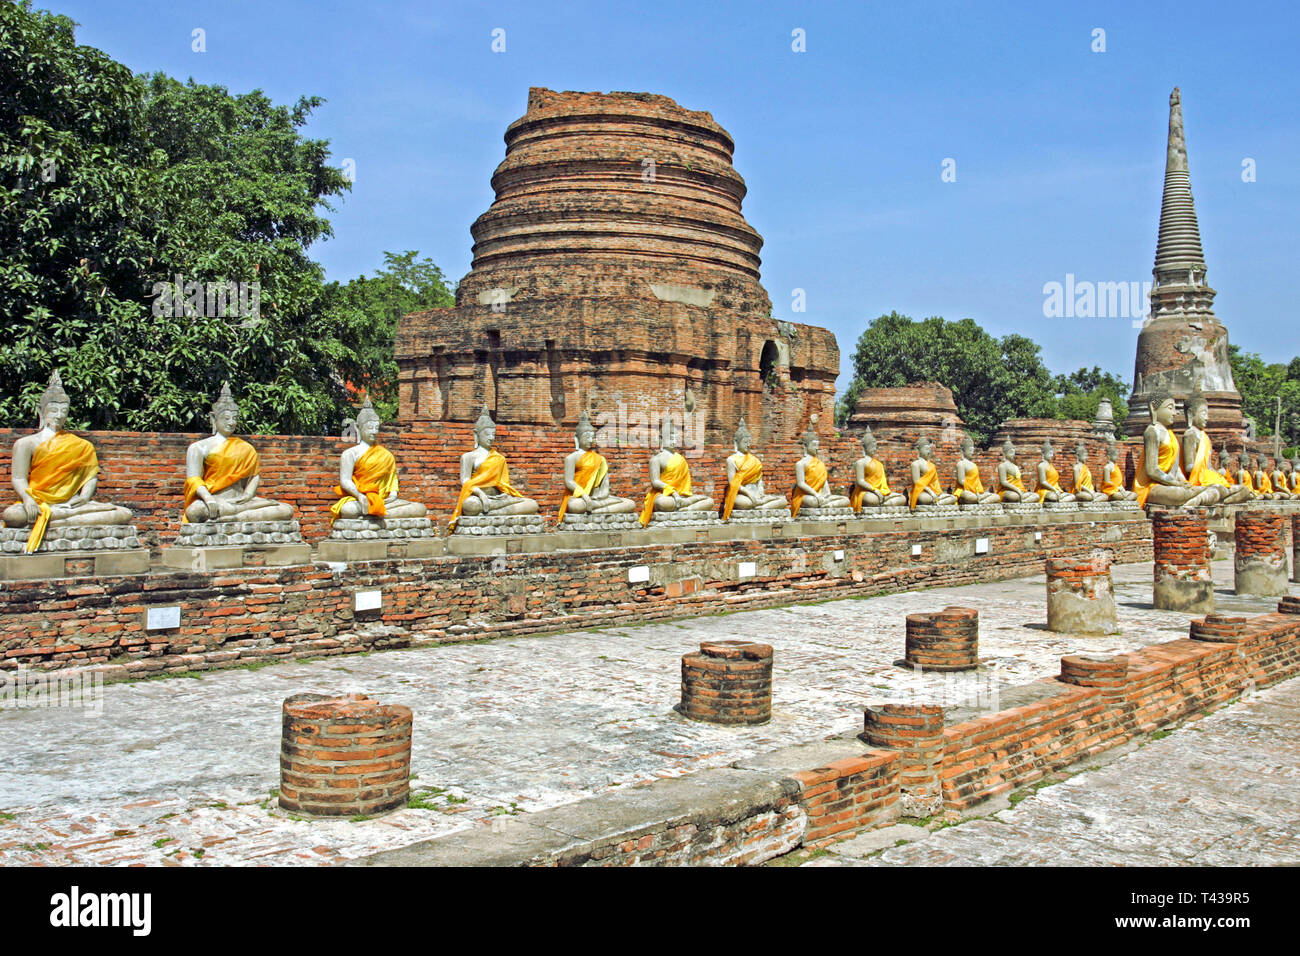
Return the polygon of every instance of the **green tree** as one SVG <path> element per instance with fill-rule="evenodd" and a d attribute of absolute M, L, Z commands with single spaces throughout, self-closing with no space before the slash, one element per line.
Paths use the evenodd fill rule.
<path fill-rule="evenodd" d="M 895 311 L 874 320 L 859 338 L 854 355 L 854 376 L 840 407 L 843 425 L 864 388 L 896 387 L 919 381 L 936 381 L 950 388 L 968 432 L 978 442 L 988 442 L 1003 420 L 1016 417 L 1060 417 L 1054 381 L 1041 359 L 1039 345 L 1021 335 L 1009 335 L 997 340 L 971 319 L 948 321 L 936 316 L 918 322 Z"/>
<path fill-rule="evenodd" d="M 1122 424 L 1129 412 L 1125 396 L 1130 393 L 1128 383 L 1095 365 L 1092 369 L 1082 368 L 1068 375 L 1056 375 L 1054 382 L 1054 387 L 1059 397 L 1059 407 L 1062 418 L 1089 422 L 1094 421 L 1102 398 L 1107 398 L 1111 400 L 1118 433 L 1122 438 Z"/>
<path fill-rule="evenodd" d="M 1259 437 L 1274 435 L 1278 407 L 1277 400 L 1281 399 L 1282 423 L 1282 445 L 1288 449 L 1300 445 L 1300 357 L 1294 358 L 1289 364 L 1265 363 L 1258 354 L 1245 352 L 1235 345 L 1230 345 L 1230 359 L 1235 383 L 1243 399 L 1243 413 L 1256 421 Z"/>

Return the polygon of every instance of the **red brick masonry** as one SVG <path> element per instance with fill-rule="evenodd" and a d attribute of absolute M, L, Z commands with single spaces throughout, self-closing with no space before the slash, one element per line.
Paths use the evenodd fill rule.
<path fill-rule="evenodd" d="M 970 608 L 950 607 L 938 612 L 907 615 L 904 664 L 932 671 L 955 671 L 975 669 L 978 665 L 978 646 L 979 618 L 978 611 Z"/>
<path fill-rule="evenodd" d="M 681 696 L 680 713 L 689 719 L 729 725 L 749 725 L 766 723 L 771 717 L 773 650 L 770 645 L 740 640 L 702 642 L 699 652 L 686 653 L 682 659 Z"/>
<path fill-rule="evenodd" d="M 368 816 L 404 807 L 408 800 L 413 711 L 402 705 L 383 705 L 361 694 L 332 698 L 314 694 L 298 694 L 284 700 L 279 805 L 286 810 L 318 816 Z"/>
<path fill-rule="evenodd" d="M 894 821 L 904 803 L 929 796 L 937 774 L 944 809 L 962 810 L 1001 793 L 1030 784 L 1063 767 L 1300 673 L 1300 598 L 1284 598 L 1277 613 L 1234 619 L 1213 616 L 1191 624 L 1191 636 L 1109 659 L 1066 656 L 1059 678 L 1045 678 L 1024 689 L 1028 702 L 943 726 L 941 756 L 936 758 L 933 739 L 936 707 L 923 705 L 893 705 L 867 711 L 867 739 L 878 747 L 861 756 L 792 775 L 802 788 L 802 803 L 808 815 L 804 846 L 816 846 Z"/>

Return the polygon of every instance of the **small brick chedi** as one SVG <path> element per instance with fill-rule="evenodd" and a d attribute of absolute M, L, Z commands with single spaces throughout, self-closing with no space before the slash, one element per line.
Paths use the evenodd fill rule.
<path fill-rule="evenodd" d="M 689 719 L 721 724 L 742 725 L 766 723 L 771 716 L 773 648 L 769 645 L 740 640 L 702 642 L 699 651 L 683 655 L 680 712 Z"/>
<path fill-rule="evenodd" d="M 975 669 L 978 665 L 978 642 L 979 620 L 978 611 L 970 608 L 949 607 L 938 612 L 911 614 L 906 617 L 906 643 L 905 658 L 898 664 L 934 671 L 955 671 Z"/>
<path fill-rule="evenodd" d="M 334 698 L 313 694 L 299 694 L 284 700 L 279 805 L 286 810 L 318 816 L 370 816 L 406 806 L 409 792 L 412 710 L 402 705 L 383 705 L 359 693 Z"/>
<path fill-rule="evenodd" d="M 1211 566 L 1212 556 L 1209 543 L 1208 518 L 1204 511 L 1160 511 L 1152 513 L 1154 548 L 1154 580 L 1153 603 L 1157 609 L 1203 613 L 1213 611 L 1216 606 Z"/>
<path fill-rule="evenodd" d="M 1289 591 L 1285 533 L 1285 516 L 1258 511 L 1239 511 L 1235 520 L 1235 555 L 1234 560 L 1236 593 L 1267 597 L 1285 596 Z"/>
<path fill-rule="evenodd" d="M 1082 634 L 1112 634 L 1117 632 L 1117 610 L 1110 573 L 1111 554 L 1098 548 L 1087 558 L 1050 558 L 1046 560 L 1048 629 L 1052 632 Z"/>
<path fill-rule="evenodd" d="M 747 187 L 732 165 L 733 139 L 708 113 L 686 110 L 667 97 L 642 93 L 563 93 L 534 87 L 525 114 L 506 129 L 506 156 L 491 179 L 496 201 L 473 225 L 473 266 L 457 287 L 456 307 L 406 315 L 399 326 L 400 420 L 473 422 L 485 404 L 497 422 L 573 427 L 584 408 L 596 415 L 621 414 L 652 431 L 665 409 L 693 408 L 712 442 L 728 439 L 724 431 L 743 416 L 760 442 L 797 436 L 813 414 L 830 424 L 839 350 L 829 330 L 772 319 L 772 303 L 759 280 L 761 238 L 740 213 Z"/>

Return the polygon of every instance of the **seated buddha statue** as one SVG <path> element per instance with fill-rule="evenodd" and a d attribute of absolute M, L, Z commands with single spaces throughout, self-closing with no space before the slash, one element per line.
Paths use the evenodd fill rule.
<path fill-rule="evenodd" d="M 1145 507 L 1150 504 L 1173 508 L 1205 507 L 1220 502 L 1224 496 L 1224 489 L 1218 486 L 1192 486 L 1183 475 L 1180 466 L 1180 444 L 1172 428 L 1176 409 L 1176 400 L 1169 392 L 1157 392 L 1149 399 L 1148 408 L 1151 422 L 1144 431 L 1143 449 L 1138 461 L 1132 490 L 1136 493 L 1139 505 Z"/>
<path fill-rule="evenodd" d="M 997 479 L 998 491 L 1003 501 L 1015 503 L 1028 501 L 1037 497 L 1030 493 L 1024 485 L 1021 470 L 1015 461 L 1016 450 L 1010 439 L 1006 439 L 1002 448 L 1002 460 L 997 467 Z"/>
<path fill-rule="evenodd" d="M 260 458 L 252 446 L 233 434 L 240 413 L 226 382 L 211 411 L 213 435 L 189 445 L 186 456 L 186 479 L 183 492 L 183 522 L 202 522 L 211 520 L 278 521 L 293 519 L 293 505 L 257 496 L 256 491 L 260 482 Z"/>
<path fill-rule="evenodd" d="M 1262 456 L 1256 455 L 1252 457 L 1252 475 L 1257 496 L 1264 499 L 1273 500 L 1284 497 L 1276 493 L 1269 472 L 1265 469 Z"/>
<path fill-rule="evenodd" d="M 493 447 L 495 440 L 495 425 L 485 405 L 474 425 L 476 448 L 462 455 L 460 471 L 461 487 L 456 505 L 448 523 L 453 530 L 461 515 L 480 516 L 536 515 L 539 510 L 538 503 L 515 489 L 510 483 L 509 470 L 505 457 Z"/>
<path fill-rule="evenodd" d="M 1288 474 L 1283 470 L 1282 463 L 1287 460 L 1279 456 L 1272 461 L 1273 467 L 1269 474 L 1275 495 L 1281 500 L 1288 500 L 1292 499 L 1291 484 Z"/>
<path fill-rule="evenodd" d="M 565 490 L 558 512 L 557 522 L 562 522 L 566 513 L 579 514 L 599 514 L 630 513 L 636 510 L 635 502 L 630 499 L 611 495 L 607 459 L 595 450 L 596 430 L 591 424 L 587 411 L 583 410 L 575 427 L 575 450 L 566 457 L 563 465 Z"/>
<path fill-rule="evenodd" d="M 859 438 L 865 455 L 854 463 L 855 478 L 850 497 L 850 505 L 854 511 L 860 513 L 863 506 L 877 507 L 884 505 L 895 506 L 905 504 L 907 499 L 902 493 L 893 491 L 889 486 L 884 465 L 874 456 L 879 444 L 867 426 Z"/>
<path fill-rule="evenodd" d="M 974 461 L 975 443 L 968 435 L 961 443 L 961 455 L 956 466 L 956 483 L 952 492 L 960 504 L 986 504 L 999 502 L 1002 496 L 994 491 L 986 490 L 981 479 L 978 466 Z"/>
<path fill-rule="evenodd" d="M 1209 417 L 1208 402 L 1197 388 L 1188 399 L 1185 408 L 1188 426 L 1184 433 L 1181 445 L 1181 467 L 1190 485 L 1198 487 L 1220 487 L 1221 503 L 1236 503 L 1249 499 L 1249 491 L 1231 483 L 1211 466 L 1212 443 L 1206 430 Z M 1226 448 L 1222 452 L 1221 460 L 1226 461 Z"/>
<path fill-rule="evenodd" d="M 1234 484 L 1250 491 L 1250 499 L 1256 497 L 1256 487 L 1248 455 L 1244 450 L 1236 456 L 1234 469 Z"/>
<path fill-rule="evenodd" d="M 1300 470 L 1296 469 L 1294 464 L 1291 460 L 1284 457 L 1280 462 L 1280 466 L 1284 474 L 1288 480 L 1287 486 L 1293 497 L 1300 497 Z"/>
<path fill-rule="evenodd" d="M 797 517 L 805 502 L 811 507 L 822 509 L 850 507 L 850 500 L 847 496 L 832 494 L 828 483 L 829 471 L 817 455 L 820 444 L 818 435 L 810 427 L 805 433 L 801 441 L 805 454 L 795 463 L 795 481 L 791 496 L 791 514 Z"/>
<path fill-rule="evenodd" d="M 422 504 L 406 501 L 398 497 L 399 486 L 396 461 L 392 453 L 378 442 L 381 422 L 368 396 L 354 421 L 358 441 L 342 453 L 340 460 L 339 483 L 334 489 L 335 494 L 341 496 L 330 508 L 332 522 L 340 517 L 351 519 L 363 517 L 382 518 L 418 518 L 427 516 L 427 508 Z"/>
<path fill-rule="evenodd" d="M 11 483 L 20 500 L 3 511 L 3 523 L 8 528 L 31 528 L 25 547 L 25 554 L 36 551 L 43 539 L 48 526 L 74 525 L 78 526 L 124 525 L 130 522 L 133 513 L 127 508 L 94 499 L 99 469 L 95 449 L 89 441 L 64 430 L 70 403 L 56 370 L 39 402 L 39 427 L 37 432 L 18 439 L 14 444 L 11 468 Z"/>
<path fill-rule="evenodd" d="M 1053 503 L 1068 503 L 1076 500 L 1074 495 L 1066 492 L 1059 486 L 1059 473 L 1053 464 L 1054 454 L 1054 449 L 1049 437 L 1045 440 L 1041 448 L 1041 459 L 1037 467 L 1037 481 L 1036 490 L 1040 502 Z"/>
<path fill-rule="evenodd" d="M 1219 454 L 1219 465 L 1218 472 L 1230 486 L 1235 484 L 1228 447 L 1226 443 L 1221 446 Z"/>
<path fill-rule="evenodd" d="M 650 460 L 649 467 L 650 487 L 646 496 L 640 518 L 641 526 L 648 526 L 655 512 L 694 511 L 706 511 L 714 508 L 714 500 L 710 497 L 693 493 L 690 470 L 686 459 L 680 452 L 681 442 L 679 429 L 666 417 L 661 426 L 661 448 Z"/>
<path fill-rule="evenodd" d="M 1124 474 L 1123 470 L 1118 466 L 1117 461 L 1119 451 L 1117 443 L 1113 437 L 1108 439 L 1106 449 L 1107 462 L 1103 465 L 1101 495 L 1111 501 L 1131 501 L 1137 498 L 1136 493 L 1125 487 Z"/>
<path fill-rule="evenodd" d="M 765 492 L 761 461 L 750 452 L 752 437 L 742 417 L 739 423 L 734 438 L 734 454 L 726 460 L 728 485 L 722 508 L 721 516 L 723 520 L 729 519 L 733 510 L 782 509 L 788 507 L 783 495 Z"/>
<path fill-rule="evenodd" d="M 927 437 L 923 436 L 916 441 L 917 458 L 911 463 L 910 470 L 912 482 L 908 500 L 910 508 L 914 509 L 919 505 L 943 505 L 956 504 L 957 498 L 953 495 L 943 491 L 938 473 L 938 468 L 933 457 L 933 444 Z"/>
<path fill-rule="evenodd" d="M 1093 476 L 1088 463 L 1088 453 L 1086 441 L 1078 440 L 1074 452 L 1076 461 L 1073 467 L 1073 495 L 1076 500 L 1083 502 L 1103 502 L 1107 500 L 1107 496 L 1101 493 L 1096 489 Z"/>

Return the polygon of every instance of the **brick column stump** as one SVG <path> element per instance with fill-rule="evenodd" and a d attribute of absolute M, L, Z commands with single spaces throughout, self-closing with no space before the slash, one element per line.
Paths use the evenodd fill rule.
<path fill-rule="evenodd" d="M 1300 513 L 1292 516 L 1291 524 L 1292 544 L 1292 573 L 1291 580 L 1300 584 Z"/>
<path fill-rule="evenodd" d="M 383 705 L 359 693 L 338 698 L 302 693 L 284 700 L 279 805 L 285 810 L 320 817 L 370 816 L 405 807 L 408 799 L 413 711 L 402 705 Z"/>
<path fill-rule="evenodd" d="M 1235 518 L 1235 589 L 1237 594 L 1267 597 L 1285 596 L 1289 592 L 1284 517 L 1255 510 L 1241 510 Z"/>
<path fill-rule="evenodd" d="M 770 645 L 738 640 L 701 643 L 699 652 L 688 653 L 682 657 L 680 713 L 689 719 L 727 725 L 749 725 L 766 723 L 771 717 L 773 650 Z"/>
<path fill-rule="evenodd" d="M 1051 632 L 1098 635 L 1117 633 L 1117 610 L 1110 573 L 1111 556 L 1107 551 L 1096 550 L 1089 558 L 1049 558 L 1046 562 L 1047 592 L 1047 625 Z"/>
<path fill-rule="evenodd" d="M 978 610 L 951 606 L 937 612 L 911 614 L 906 617 L 905 657 L 895 662 L 899 666 L 941 672 L 970 670 L 978 667 L 978 641 L 979 623 Z"/>
<path fill-rule="evenodd" d="M 1247 634 L 1248 618 L 1214 614 L 1201 619 L 1192 621 L 1189 626 L 1189 636 L 1190 640 L 1214 643 L 1240 643 Z"/>
<path fill-rule="evenodd" d="M 1114 699 L 1123 697 L 1128 679 L 1129 658 L 1126 654 L 1107 658 L 1081 655 L 1070 655 L 1061 658 L 1061 671 L 1058 678 L 1061 682 L 1082 687 L 1098 688 L 1105 698 Z"/>
<path fill-rule="evenodd" d="M 1204 513 L 1173 511 L 1155 511 L 1152 517 L 1155 561 L 1153 603 L 1156 609 L 1201 613 L 1212 612 L 1215 608 L 1215 597 L 1211 566 L 1212 556 L 1209 545 L 1208 519 Z"/>
<path fill-rule="evenodd" d="M 945 721 L 943 708 L 938 705 L 883 704 L 867 707 L 864 713 L 864 731 L 858 738 L 871 747 L 900 751 L 899 780 L 901 814 L 908 816 L 930 816 L 942 809 L 943 800 L 941 774 L 945 749 L 944 739 Z"/>

